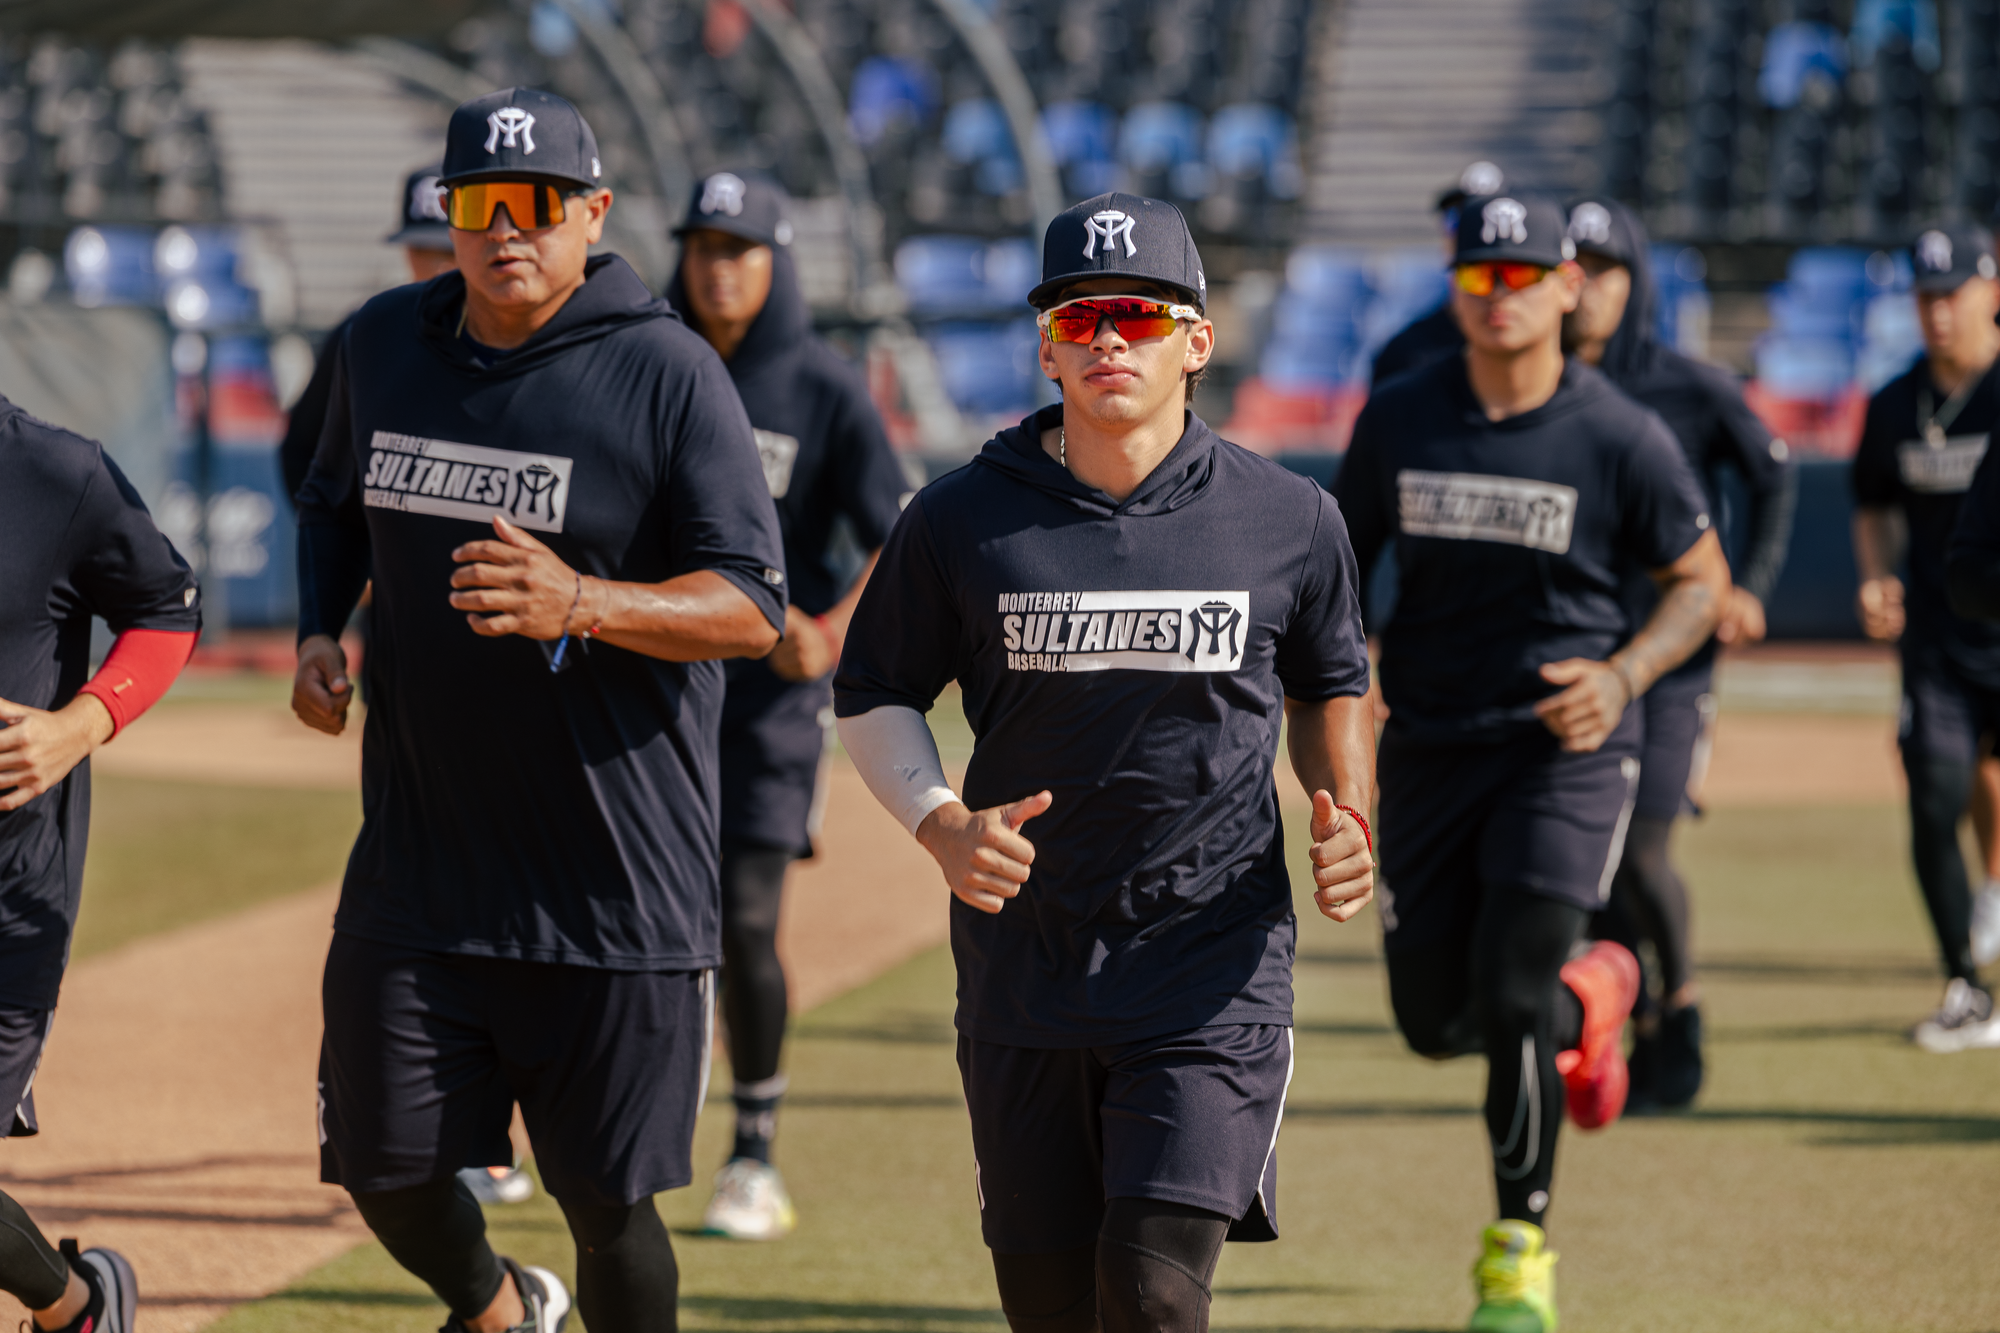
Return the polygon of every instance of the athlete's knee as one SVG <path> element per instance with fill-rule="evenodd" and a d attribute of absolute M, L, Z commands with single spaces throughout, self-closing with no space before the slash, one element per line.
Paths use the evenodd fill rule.
<path fill-rule="evenodd" d="M 1433 1060 L 1450 1059 L 1479 1049 L 1478 1023 L 1464 982 L 1448 976 L 1442 969 L 1390 963 L 1390 1001 L 1398 1028 L 1412 1052 Z"/>
<path fill-rule="evenodd" d="M 1104 1333 L 1200 1333 L 1207 1328 L 1211 1294 L 1209 1285 L 1229 1224 L 1229 1218 L 1204 1209 L 1159 1200 L 1118 1198 L 1109 1201 L 1099 1240 L 1097 1263 L 1100 1320 Z"/>
<path fill-rule="evenodd" d="M 455 1176 L 403 1189 L 352 1193 L 354 1203 L 372 1232 L 393 1252 L 401 1245 L 414 1243 L 428 1245 L 476 1244 L 485 1236 L 484 1214 L 470 1192 Z"/>
<path fill-rule="evenodd" d="M 1014 1333 L 1095 1333 L 1098 1327 L 1096 1272 L 1097 1246 L 1095 1242 L 1076 1249 L 1052 1254 L 1024 1255 L 993 1253 L 992 1257 L 1002 1308 Z"/>

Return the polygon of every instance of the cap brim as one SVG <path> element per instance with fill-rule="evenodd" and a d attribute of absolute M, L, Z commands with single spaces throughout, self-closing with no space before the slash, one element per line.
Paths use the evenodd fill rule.
<path fill-rule="evenodd" d="M 1588 254 L 1596 256 L 1622 266 L 1631 267 L 1632 261 L 1631 257 L 1612 247 L 1595 245 L 1583 242 L 1575 242 L 1575 249 L 1578 257 Z"/>
<path fill-rule="evenodd" d="M 1568 261 L 1558 252 L 1530 251 L 1522 247 L 1508 246 L 1486 246 L 1455 253 L 1449 267 L 1472 263 L 1522 263 L 1554 268 Z"/>
<path fill-rule="evenodd" d="M 385 243 L 414 248 L 452 250 L 451 230 L 445 223 L 407 225 L 384 238 Z"/>
<path fill-rule="evenodd" d="M 1916 291 L 1934 293 L 1947 293 L 1955 291 L 1977 274 L 1970 272 L 1952 272 L 1928 274 L 1916 277 L 1913 281 L 1913 287 Z"/>
<path fill-rule="evenodd" d="M 1052 298 L 1066 287 L 1103 278 L 1125 277 L 1136 283 L 1145 283 L 1179 293 L 1185 298 L 1185 303 L 1193 305 L 1205 313 L 1205 303 L 1200 294 L 1174 282 L 1142 275 L 1107 272 L 1071 274 L 1042 282 L 1028 292 L 1027 303 L 1037 309 L 1045 308 Z"/>
<path fill-rule="evenodd" d="M 730 217 L 724 216 L 685 222 L 672 230 L 671 235 L 676 238 L 681 238 L 692 232 L 706 230 L 717 231 L 768 246 L 776 246 L 778 242 L 775 236 L 752 225 Z"/>
<path fill-rule="evenodd" d="M 544 181 L 568 184 L 591 190 L 602 188 L 605 183 L 557 173 L 516 170 L 464 172 L 449 176 L 440 177 L 438 183 L 441 188 L 449 188 L 458 184 L 487 180 L 519 180 Z"/>

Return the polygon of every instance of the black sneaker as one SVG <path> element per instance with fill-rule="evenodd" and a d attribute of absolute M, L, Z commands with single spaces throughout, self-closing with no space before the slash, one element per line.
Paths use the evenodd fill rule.
<path fill-rule="evenodd" d="M 1659 1105 L 1666 1109 L 1681 1109 L 1691 1104 L 1701 1089 L 1704 1078 L 1703 1042 L 1701 1012 L 1697 1004 L 1662 1013 L 1657 1035 L 1658 1057 L 1656 1093 Z"/>
<path fill-rule="evenodd" d="M 1624 1114 L 1628 1116 L 1656 1115 L 1660 1109 L 1659 1089 L 1660 1045 L 1658 1033 L 1635 1033 L 1633 1045 L 1627 1060 L 1630 1083 Z"/>
<path fill-rule="evenodd" d="M 505 1256 L 500 1256 L 500 1262 L 512 1278 L 525 1310 L 524 1320 L 508 1329 L 508 1333 L 562 1333 L 572 1309 L 571 1295 L 562 1282 L 552 1271 L 536 1266 L 524 1266 Z M 465 1333 L 465 1325 L 455 1317 L 448 1320 L 438 1333 Z"/>
<path fill-rule="evenodd" d="M 76 1272 L 91 1289 L 91 1297 L 85 1313 L 72 1327 L 83 1333 L 132 1333 L 135 1326 L 138 1286 L 133 1267 L 119 1252 L 99 1247 L 80 1251 L 74 1238 L 60 1240 L 60 1251 L 72 1271 Z"/>

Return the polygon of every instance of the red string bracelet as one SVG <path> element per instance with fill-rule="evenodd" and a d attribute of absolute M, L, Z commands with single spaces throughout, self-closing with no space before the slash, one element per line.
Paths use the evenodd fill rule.
<path fill-rule="evenodd" d="M 1336 809 L 1352 817 L 1362 828 L 1367 846 L 1372 857 L 1373 852 L 1372 833 L 1367 820 L 1357 811 L 1353 807 L 1345 805 L 1335 805 Z"/>

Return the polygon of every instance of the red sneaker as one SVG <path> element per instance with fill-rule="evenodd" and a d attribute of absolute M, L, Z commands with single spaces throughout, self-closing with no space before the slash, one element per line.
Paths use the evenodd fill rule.
<path fill-rule="evenodd" d="M 1599 941 L 1586 953 L 1563 966 L 1559 978 L 1579 997 L 1584 1011 L 1580 1047 L 1558 1053 L 1554 1062 L 1565 1081 L 1568 1115 L 1580 1129 L 1598 1129 L 1617 1119 L 1624 1109 L 1630 1080 L 1622 1046 L 1622 1031 L 1638 994 L 1641 978 L 1638 962 L 1627 948 L 1610 941 Z"/>

